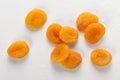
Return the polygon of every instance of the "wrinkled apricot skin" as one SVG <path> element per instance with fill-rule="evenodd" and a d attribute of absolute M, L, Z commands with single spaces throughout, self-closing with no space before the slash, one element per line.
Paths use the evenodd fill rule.
<path fill-rule="evenodd" d="M 78 29 L 84 32 L 88 25 L 94 23 L 98 23 L 99 21 L 97 16 L 96 15 L 89 12 L 83 12 L 83 13 L 79 15 L 76 21 L 76 22 Z"/>
<path fill-rule="evenodd" d="M 65 59 L 62 63 L 63 66 L 68 69 L 74 69 L 80 65 L 82 61 L 81 55 L 77 52 L 71 51 L 70 54 L 67 59 Z"/>
<path fill-rule="evenodd" d="M 94 23 L 89 25 L 88 26 L 85 31 L 84 36 L 87 42 L 91 44 L 95 44 L 96 43 L 102 38 L 105 33 L 105 28 L 102 24 L 98 23 Z"/>
<path fill-rule="evenodd" d="M 46 13 L 41 9 L 36 8 L 32 10 L 27 14 L 27 15 L 25 19 L 25 23 L 28 28 L 32 30 L 37 30 L 43 26 L 45 24 L 47 17 Z"/>
<path fill-rule="evenodd" d="M 94 65 L 99 66 L 104 66 L 108 65 L 111 61 L 112 59 L 112 55 L 107 51 L 103 49 L 97 49 L 91 52 L 91 60 Z"/>
<path fill-rule="evenodd" d="M 21 58 L 27 55 L 29 51 L 29 47 L 25 41 L 17 41 L 13 43 L 8 47 L 7 51 L 9 56 L 13 58 Z"/>
<path fill-rule="evenodd" d="M 49 41 L 55 44 L 58 44 L 62 43 L 61 39 L 59 37 L 59 33 L 62 28 L 62 26 L 58 24 L 52 24 L 48 27 L 46 35 Z"/>
<path fill-rule="evenodd" d="M 70 49 L 66 44 L 62 43 L 60 44 L 58 44 L 54 49 L 51 54 L 51 59 L 53 63 L 58 64 L 65 60 L 68 56 L 70 52 Z"/>
<path fill-rule="evenodd" d="M 66 43 L 70 43 L 74 42 L 78 40 L 78 31 L 75 29 L 71 27 L 66 26 L 62 28 L 60 32 L 60 36 L 59 34 L 61 40 Z"/>

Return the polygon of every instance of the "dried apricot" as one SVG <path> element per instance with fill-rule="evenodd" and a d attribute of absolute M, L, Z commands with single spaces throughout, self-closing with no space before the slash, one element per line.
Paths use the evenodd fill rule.
<path fill-rule="evenodd" d="M 51 54 L 51 59 L 54 63 L 58 64 L 65 60 L 68 56 L 70 52 L 70 49 L 66 44 L 62 43 L 60 44 L 58 44 L 54 49 Z"/>
<path fill-rule="evenodd" d="M 9 47 L 7 51 L 9 56 L 13 58 L 21 58 L 27 55 L 29 51 L 29 47 L 27 43 L 24 41 L 17 41 L 13 43 L 9 46 Z"/>
<path fill-rule="evenodd" d="M 45 23 L 47 18 L 46 13 L 41 9 L 36 8 L 32 10 L 27 14 L 27 15 L 25 19 L 25 23 L 28 28 L 32 30 L 37 30 L 42 27 Z"/>
<path fill-rule="evenodd" d="M 76 68 L 77 67 L 81 64 L 82 60 L 81 55 L 77 52 L 71 51 L 67 59 L 65 59 L 62 63 L 62 64 L 65 68 L 72 69 Z"/>
<path fill-rule="evenodd" d="M 112 55 L 107 51 L 103 49 L 95 49 L 97 50 L 93 50 L 91 53 L 91 60 L 94 65 L 99 66 L 105 66 L 110 63 L 112 59 Z"/>
<path fill-rule="evenodd" d="M 66 43 L 70 43 L 75 42 L 78 38 L 78 31 L 75 29 L 71 27 L 66 26 L 62 28 L 60 32 L 60 36 L 59 34 L 61 40 Z"/>
<path fill-rule="evenodd" d="M 58 44 L 62 42 L 60 38 L 59 37 L 59 33 L 62 28 L 62 26 L 58 24 L 52 24 L 48 27 L 46 35 L 49 41 L 53 43 Z"/>
<path fill-rule="evenodd" d="M 99 21 L 97 16 L 96 15 L 89 12 L 83 12 L 83 13 L 79 15 L 76 21 L 77 26 L 79 30 L 84 31 L 85 31 L 85 30 L 89 24 L 93 23 L 97 23 Z"/>
<path fill-rule="evenodd" d="M 89 44 L 94 44 L 98 42 L 103 36 L 105 33 L 105 28 L 102 24 L 98 23 L 94 23 L 89 25 L 88 26 L 85 31 L 84 36 L 87 42 L 91 43 Z"/>

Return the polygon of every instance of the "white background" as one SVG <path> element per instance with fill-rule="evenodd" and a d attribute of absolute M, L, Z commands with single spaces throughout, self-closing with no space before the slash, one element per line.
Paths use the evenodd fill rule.
<path fill-rule="evenodd" d="M 0 0 L 0 80 L 120 80 L 120 1 L 118 0 Z M 50 58 L 50 54 L 55 45 L 50 43 L 47 39 L 46 36 L 46 30 L 48 26 L 52 23 L 59 23 L 64 26 L 64 25 L 68 25 L 73 27 L 77 29 L 76 26 L 75 21 L 78 15 L 84 11 L 88 11 L 93 13 L 97 15 L 99 18 L 101 23 L 105 25 L 106 29 L 106 33 L 105 35 L 99 43 L 95 45 L 90 45 L 84 40 L 83 33 L 79 31 L 79 37 L 78 41 L 74 44 L 70 44 L 71 50 L 72 49 L 81 53 L 83 59 L 82 63 L 78 69 L 72 71 L 64 69 L 62 67 L 52 64 Z M 34 8 L 40 8 L 44 9 L 48 16 L 46 24 L 39 30 L 37 31 L 31 31 L 25 27 L 24 20 L 26 15 L 29 11 L 33 9 Z M 104 68 L 99 68 L 92 65 L 90 61 L 89 56 L 91 51 L 97 48 L 103 48 L 109 50 L 113 56 L 113 58 L 112 63 L 108 66 Z M 9 45 L 16 40 L 24 40 L 28 42 L 30 46 L 30 53 L 24 59 L 18 60 L 14 60 L 9 57 L 8 56 L 6 51 Z"/>

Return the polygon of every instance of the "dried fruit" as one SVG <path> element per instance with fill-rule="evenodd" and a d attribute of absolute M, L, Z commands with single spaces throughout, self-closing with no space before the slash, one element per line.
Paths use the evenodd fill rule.
<path fill-rule="evenodd" d="M 102 24 L 98 23 L 94 23 L 89 25 L 88 26 L 85 31 L 84 36 L 87 42 L 91 43 L 89 44 L 94 44 L 98 42 L 103 36 L 105 33 L 105 28 Z"/>
<path fill-rule="evenodd" d="M 62 26 L 58 24 L 51 24 L 48 28 L 46 34 L 47 37 L 50 42 L 57 44 L 62 43 L 61 39 L 59 37 L 59 33 L 62 28 Z"/>
<path fill-rule="evenodd" d="M 27 43 L 24 41 L 17 41 L 13 43 L 9 46 L 9 47 L 7 51 L 9 56 L 13 58 L 21 58 L 27 55 L 29 51 L 29 47 Z"/>
<path fill-rule="evenodd" d="M 71 27 L 68 27 L 66 26 L 62 28 L 60 32 L 60 36 L 59 34 L 61 40 L 66 43 L 70 43 L 75 42 L 78 38 L 78 34 L 77 30 Z"/>
<path fill-rule="evenodd" d="M 97 50 L 93 50 L 91 53 L 91 60 L 94 65 L 99 66 L 104 66 L 108 65 L 111 61 L 112 59 L 112 55 L 107 51 L 103 49 L 95 49 Z"/>
<path fill-rule="evenodd" d="M 83 13 L 79 15 L 76 21 L 77 26 L 79 30 L 84 31 L 85 31 L 85 30 L 89 24 L 96 23 L 99 21 L 97 16 L 96 15 L 89 12 L 83 12 Z"/>
<path fill-rule="evenodd" d="M 36 8 L 32 10 L 27 14 L 27 15 L 25 19 L 25 23 L 28 28 L 32 30 L 37 30 L 42 27 L 45 23 L 47 18 L 46 13 L 41 9 Z"/>
<path fill-rule="evenodd" d="M 65 59 L 62 63 L 62 64 L 65 68 L 72 69 L 76 68 L 77 67 L 81 64 L 82 60 L 81 55 L 77 52 L 71 51 L 70 54 L 67 59 Z"/>
<path fill-rule="evenodd" d="M 51 60 L 56 64 L 58 64 L 65 60 L 68 56 L 70 52 L 70 49 L 66 44 L 62 43 L 60 44 L 58 44 L 54 49 L 51 54 Z"/>

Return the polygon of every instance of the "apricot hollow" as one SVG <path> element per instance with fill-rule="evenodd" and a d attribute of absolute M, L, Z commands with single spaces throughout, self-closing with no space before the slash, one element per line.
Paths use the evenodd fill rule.
<path fill-rule="evenodd" d="M 85 31 L 84 36 L 87 42 L 91 44 L 95 44 L 96 43 L 102 38 L 105 33 L 105 28 L 102 24 L 98 23 L 94 23 L 89 25 L 88 26 Z"/>
<path fill-rule="evenodd" d="M 66 43 L 70 43 L 74 42 L 78 40 L 78 31 L 75 29 L 71 27 L 66 26 L 62 28 L 60 32 L 60 35 L 59 36 L 62 41 Z"/>
<path fill-rule="evenodd" d="M 46 33 L 47 39 L 51 42 L 55 44 L 59 44 L 62 43 L 61 39 L 59 37 L 59 33 L 62 28 L 63 27 L 59 24 L 51 24 L 48 28 Z"/>
<path fill-rule="evenodd" d="M 64 66 L 66 68 L 70 69 L 74 69 L 80 65 L 82 61 L 82 57 L 81 56 L 78 52 L 72 51 L 71 51 L 68 57 L 68 58 L 63 61 L 62 62 L 62 66 Z"/>
<path fill-rule="evenodd" d="M 13 58 L 21 58 L 27 55 L 29 51 L 29 47 L 27 43 L 24 41 L 17 41 L 13 43 L 8 47 L 7 51 L 9 56 Z"/>
<path fill-rule="evenodd" d="M 93 50 L 91 53 L 91 60 L 94 65 L 99 66 L 104 66 L 108 65 L 111 61 L 112 59 L 112 55 L 110 54 L 111 53 L 103 49 L 95 49 L 97 50 Z"/>
<path fill-rule="evenodd" d="M 79 15 L 76 21 L 77 26 L 79 30 L 84 31 L 85 31 L 85 30 L 89 24 L 96 23 L 100 22 L 99 21 L 98 17 L 94 14 L 89 12 L 83 12 L 83 13 Z"/>
<path fill-rule="evenodd" d="M 51 59 L 53 63 L 58 64 L 65 60 L 68 56 L 70 52 L 70 49 L 66 44 L 62 43 L 60 44 L 58 44 L 53 50 L 51 54 Z"/>
<path fill-rule="evenodd" d="M 47 17 L 46 13 L 41 9 L 36 8 L 32 10 L 27 14 L 27 15 L 25 19 L 25 23 L 28 28 L 32 30 L 37 30 L 43 26 L 45 24 Z"/>

